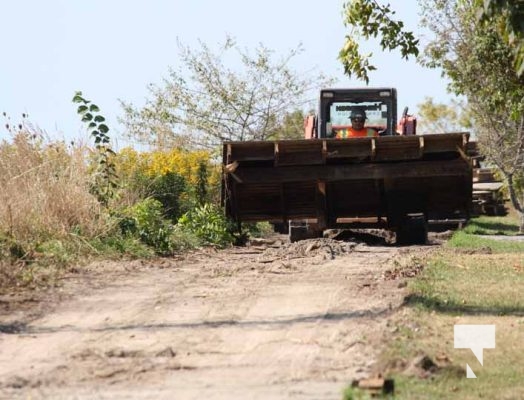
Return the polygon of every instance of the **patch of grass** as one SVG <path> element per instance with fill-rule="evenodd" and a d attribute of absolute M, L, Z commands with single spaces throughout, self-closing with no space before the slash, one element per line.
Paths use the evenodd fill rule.
<path fill-rule="evenodd" d="M 515 314 L 524 315 L 524 257 L 520 254 L 457 254 L 456 252 L 444 251 L 431 260 L 422 274 L 409 284 L 410 293 L 406 299 L 406 304 L 421 307 L 427 310 L 456 314 L 481 314 L 500 315 Z"/>
<path fill-rule="evenodd" d="M 449 248 L 440 251 L 429 260 L 423 272 L 408 284 L 409 294 L 406 298 L 405 305 L 390 322 L 390 331 L 386 340 L 388 344 L 381 357 L 380 367 L 382 374 L 395 379 L 395 399 L 519 399 L 524 398 L 524 364 L 521 356 L 524 350 L 524 259 L 521 253 L 503 253 L 489 254 L 481 253 L 465 254 Z M 454 349 L 454 324 L 494 324 L 496 328 L 496 348 L 484 350 L 484 365 L 480 364 L 470 349 Z M 421 355 L 426 355 L 437 364 L 436 370 L 430 372 L 412 368 L 412 361 Z M 466 363 L 471 367 L 478 379 L 466 379 Z"/>
<path fill-rule="evenodd" d="M 397 369 L 391 368 L 387 374 L 395 380 L 395 399 L 426 399 L 430 400 L 443 399 L 524 399 L 524 382 L 522 378 L 524 366 L 521 360 L 523 338 L 523 318 L 514 316 L 506 317 L 482 316 L 453 317 L 439 314 L 421 314 L 418 310 L 411 309 L 397 322 L 411 328 L 411 339 L 407 340 L 400 334 L 395 334 L 392 340 L 396 344 L 388 349 L 388 359 L 391 366 L 391 360 L 396 360 Z M 484 365 L 480 364 L 470 349 L 454 349 L 454 324 L 496 324 L 496 348 L 484 350 Z M 438 365 L 437 369 L 430 373 L 420 370 L 409 369 L 410 363 L 421 354 L 427 355 Z M 468 364 L 476 375 L 477 379 L 466 379 L 466 364 Z"/>
<path fill-rule="evenodd" d="M 155 256 L 155 250 L 145 244 L 137 238 L 132 236 L 118 235 L 114 235 L 104 238 L 94 239 L 89 241 L 88 245 L 90 245 L 99 257 L 106 258 L 120 258 L 124 257 L 131 258 L 150 258 Z"/>
<path fill-rule="evenodd" d="M 457 248 L 477 250 L 482 249 L 489 252 L 498 253 L 524 253 L 524 241 L 491 239 L 474 234 L 468 233 L 464 231 L 456 231 L 451 238 L 445 245 L 450 248 Z"/>
<path fill-rule="evenodd" d="M 468 223 L 465 228 L 454 233 L 452 237 L 446 244 L 447 247 L 474 250 L 481 249 L 486 252 L 499 253 L 513 253 L 524 252 L 524 240 L 519 241 L 504 237 L 518 235 L 519 229 L 519 218 L 515 212 L 511 212 L 503 217 L 493 217 L 483 216 L 476 218 L 472 218 Z M 497 239 L 486 237 L 488 235 L 501 236 Z"/>
<path fill-rule="evenodd" d="M 483 216 L 471 219 L 468 224 L 463 230 L 464 233 L 479 235 L 514 235 L 518 234 L 519 227 L 518 226 L 518 220 L 512 215 L 501 217 L 491 217 Z"/>

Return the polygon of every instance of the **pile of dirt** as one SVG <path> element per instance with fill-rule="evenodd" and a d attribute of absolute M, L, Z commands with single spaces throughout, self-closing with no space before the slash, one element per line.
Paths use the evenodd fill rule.
<path fill-rule="evenodd" d="M 292 243 L 286 243 L 279 247 L 270 247 L 263 251 L 257 258 L 257 262 L 262 263 L 268 263 L 276 261 L 299 259 L 307 257 L 309 260 L 321 262 L 334 259 L 338 256 L 352 252 L 357 243 L 351 242 L 340 241 L 328 238 L 316 238 L 314 239 L 307 239 Z"/>
<path fill-rule="evenodd" d="M 360 242 L 364 243 L 370 246 L 385 246 L 390 245 L 395 243 L 395 234 L 389 230 L 381 229 L 350 229 L 348 230 L 333 230 L 331 234 L 334 239 L 339 240 L 349 241 Z"/>

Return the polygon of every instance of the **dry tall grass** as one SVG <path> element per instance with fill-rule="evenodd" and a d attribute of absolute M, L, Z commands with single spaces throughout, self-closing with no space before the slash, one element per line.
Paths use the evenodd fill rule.
<path fill-rule="evenodd" d="M 45 139 L 40 132 L 29 129 L 14 134 L 12 140 L 0 142 L 0 238 L 12 240 L 18 243 L 34 243 L 53 238 L 62 238 L 75 232 L 85 237 L 91 237 L 100 231 L 100 206 L 96 199 L 89 193 L 89 180 L 88 167 L 86 162 L 87 148 L 83 146 L 69 146 L 62 142 L 51 142 Z"/>

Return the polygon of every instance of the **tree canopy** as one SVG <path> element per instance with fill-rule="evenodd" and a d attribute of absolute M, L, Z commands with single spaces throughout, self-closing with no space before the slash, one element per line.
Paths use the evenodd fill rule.
<path fill-rule="evenodd" d="M 418 116 L 420 117 L 417 121 L 417 133 L 422 134 L 432 133 L 459 132 L 470 127 L 469 111 L 463 101 L 454 101 L 450 104 L 438 103 L 434 102 L 434 98 L 426 97 L 424 101 L 418 105 Z"/>
<path fill-rule="evenodd" d="M 303 51 L 300 45 L 279 59 L 275 59 L 274 52 L 260 44 L 253 54 L 238 46 L 233 38 L 228 37 L 216 52 L 200 41 L 200 48 L 191 48 L 179 43 L 180 69 L 170 69 L 169 76 L 159 85 L 149 85 L 150 97 L 142 108 L 123 102 L 124 114 L 122 120 L 130 136 L 157 146 L 183 144 L 187 146 L 206 146 L 213 147 L 224 141 L 264 140 L 273 136 L 283 126 L 289 128 L 293 118 L 292 112 L 311 108 L 311 91 L 315 90 L 315 101 L 318 88 L 331 82 L 328 78 L 312 69 L 303 73 L 295 72 L 290 63 Z M 226 67 L 226 60 L 239 59 L 241 67 L 236 70 Z"/>
<path fill-rule="evenodd" d="M 509 45 L 513 47 L 513 53 L 515 57 L 514 67 L 519 77 L 524 75 L 524 1 L 520 0 L 477 0 L 475 4 L 479 18 L 489 23 L 490 19 L 497 16 L 502 16 L 501 24 L 498 27 L 498 31 Z"/>
<path fill-rule="evenodd" d="M 395 18 L 396 13 L 389 4 L 383 5 L 376 0 L 350 0 L 344 4 L 344 23 L 349 29 L 345 42 L 339 54 L 339 58 L 343 65 L 345 73 L 369 83 L 369 72 L 377 69 L 371 62 L 371 54 L 364 55 L 360 52 L 359 39 L 378 38 L 382 50 L 399 50 L 402 58 L 417 57 L 420 51 L 420 41 L 411 31 L 404 29 L 403 21 Z M 455 5 L 468 7 L 471 11 L 477 24 L 492 25 L 494 20 L 497 20 L 496 30 L 511 49 L 514 58 L 513 66 L 518 76 L 524 76 L 524 2 L 511 0 L 418 0 L 423 8 L 436 11 L 450 9 Z"/>
<path fill-rule="evenodd" d="M 383 6 L 374 0 L 351 0 L 346 5 L 346 22 L 364 38 L 381 36 L 382 49 L 400 49 L 402 57 L 419 56 L 418 61 L 424 66 L 441 68 L 444 75 L 450 79 L 449 90 L 467 99 L 472 126 L 478 138 L 481 149 L 487 160 L 498 167 L 507 182 L 512 204 L 521 216 L 521 230 L 524 231 L 524 83 L 522 52 L 524 29 L 523 2 L 487 0 L 419 0 L 422 12 L 422 24 L 434 35 L 421 51 L 419 42 L 412 33 L 403 31 L 403 23 L 392 19 L 394 14 L 389 5 Z M 342 52 L 340 59 L 349 73 L 368 81 L 368 72 L 374 69 L 368 58 L 349 52 Z M 347 46 L 352 49 L 353 37 Z"/>

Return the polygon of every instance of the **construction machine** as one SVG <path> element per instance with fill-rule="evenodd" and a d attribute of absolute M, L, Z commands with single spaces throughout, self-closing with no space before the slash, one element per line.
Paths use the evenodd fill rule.
<path fill-rule="evenodd" d="M 341 89 L 321 89 L 317 115 L 305 119 L 305 139 L 264 141 L 232 141 L 223 143 L 222 201 L 226 215 L 238 223 L 247 222 L 268 221 L 288 230 L 291 242 L 309 237 L 320 237 L 327 229 L 380 228 L 395 232 L 397 244 L 421 244 L 427 241 L 429 224 L 459 222 L 464 222 L 469 218 L 472 198 L 472 166 L 466 150 L 470 134 L 464 132 L 423 135 L 416 135 L 416 119 L 404 112 L 397 124 L 397 93 L 395 88 L 383 88 Z M 374 136 L 343 139 L 334 138 L 338 132 L 351 126 L 349 117 L 354 109 L 366 111 L 366 126 L 377 131 Z"/>

